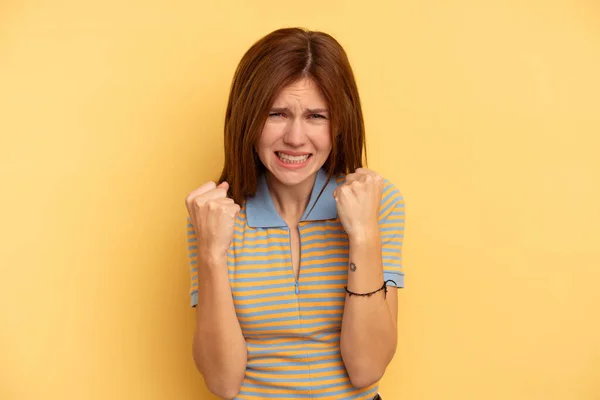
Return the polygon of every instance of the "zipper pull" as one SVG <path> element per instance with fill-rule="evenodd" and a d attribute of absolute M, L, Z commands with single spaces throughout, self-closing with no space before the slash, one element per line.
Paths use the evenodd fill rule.
<path fill-rule="evenodd" d="M 299 293 L 298 283 L 296 282 L 294 283 L 295 287 L 295 292 L 297 296 Z"/>

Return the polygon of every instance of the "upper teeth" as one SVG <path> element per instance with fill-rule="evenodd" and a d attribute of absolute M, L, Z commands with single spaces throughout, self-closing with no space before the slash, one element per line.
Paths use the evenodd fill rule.
<path fill-rule="evenodd" d="M 292 161 L 305 161 L 309 156 L 309 154 L 297 156 L 295 156 L 280 152 L 277 152 L 278 156 L 282 159 Z"/>

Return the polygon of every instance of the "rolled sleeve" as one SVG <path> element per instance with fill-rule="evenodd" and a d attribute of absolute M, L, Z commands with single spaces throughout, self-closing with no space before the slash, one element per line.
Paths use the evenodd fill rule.
<path fill-rule="evenodd" d="M 404 237 L 405 219 L 405 207 L 404 200 L 401 194 L 393 184 L 386 180 L 384 186 L 380 211 L 380 231 L 382 242 L 382 257 L 384 273 L 384 279 L 395 281 L 387 283 L 389 286 L 404 288 L 404 275 L 402 259 L 402 246 Z"/>

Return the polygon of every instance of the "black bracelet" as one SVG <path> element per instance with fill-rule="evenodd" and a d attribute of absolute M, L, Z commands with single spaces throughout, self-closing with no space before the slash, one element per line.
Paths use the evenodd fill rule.
<path fill-rule="evenodd" d="M 372 292 L 366 293 L 358 293 L 352 292 L 348 290 L 347 286 L 344 287 L 346 292 L 351 296 L 353 295 L 356 296 L 364 297 L 368 297 L 382 290 L 384 290 L 384 298 L 386 298 L 387 294 L 387 282 L 393 282 L 396 286 L 396 282 L 392 280 L 386 280 L 388 281 L 384 281 L 383 286 L 380 288 Z"/>

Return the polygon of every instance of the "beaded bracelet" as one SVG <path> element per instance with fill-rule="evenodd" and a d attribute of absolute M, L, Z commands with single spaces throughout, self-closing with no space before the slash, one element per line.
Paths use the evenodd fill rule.
<path fill-rule="evenodd" d="M 347 286 L 344 287 L 346 292 L 351 296 L 353 295 L 356 296 L 364 297 L 368 297 L 382 290 L 384 290 L 384 298 L 386 298 L 387 294 L 387 282 L 393 282 L 396 286 L 396 282 L 392 280 L 386 280 L 388 281 L 384 281 L 383 286 L 380 288 L 372 292 L 366 293 L 358 293 L 352 292 L 348 290 Z"/>

